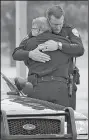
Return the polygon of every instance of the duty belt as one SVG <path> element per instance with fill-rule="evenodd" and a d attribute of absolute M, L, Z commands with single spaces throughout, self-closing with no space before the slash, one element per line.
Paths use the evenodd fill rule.
<path fill-rule="evenodd" d="M 50 81 L 56 80 L 57 81 L 65 83 L 68 83 L 68 80 L 66 78 L 60 77 L 49 76 L 46 76 L 42 77 L 37 77 L 37 82 Z"/>

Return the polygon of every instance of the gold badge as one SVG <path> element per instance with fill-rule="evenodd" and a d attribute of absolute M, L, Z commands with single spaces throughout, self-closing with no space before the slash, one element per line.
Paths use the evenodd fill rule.
<path fill-rule="evenodd" d="M 72 32 L 75 36 L 79 37 L 79 34 L 77 29 L 75 27 L 73 30 L 72 28 Z"/>

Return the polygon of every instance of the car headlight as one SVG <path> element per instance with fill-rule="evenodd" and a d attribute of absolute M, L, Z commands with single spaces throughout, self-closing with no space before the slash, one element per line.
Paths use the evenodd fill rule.
<path fill-rule="evenodd" d="M 77 120 L 75 121 L 76 127 L 77 135 L 88 135 L 88 120 Z M 65 134 L 67 134 L 67 122 L 65 122 Z"/>
<path fill-rule="evenodd" d="M 77 135 L 84 135 L 88 134 L 88 120 L 79 120 L 77 121 L 78 120 L 75 121 L 76 125 Z"/>

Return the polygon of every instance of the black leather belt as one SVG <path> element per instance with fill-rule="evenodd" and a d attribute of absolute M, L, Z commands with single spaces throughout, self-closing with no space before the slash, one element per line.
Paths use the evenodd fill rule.
<path fill-rule="evenodd" d="M 40 82 L 47 81 L 51 81 L 55 80 L 61 82 L 68 83 L 68 80 L 62 77 L 58 77 L 50 76 L 46 76 L 44 77 L 37 77 L 37 81 Z"/>

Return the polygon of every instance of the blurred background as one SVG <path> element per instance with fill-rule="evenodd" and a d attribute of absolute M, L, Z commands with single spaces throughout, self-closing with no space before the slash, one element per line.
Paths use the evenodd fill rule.
<path fill-rule="evenodd" d="M 85 49 L 85 51 L 84 55 L 78 58 L 77 59 L 77 65 L 80 71 L 80 85 L 78 86 L 77 97 L 77 110 L 88 116 L 88 1 L 27 1 L 27 33 L 29 33 L 31 28 L 32 19 L 40 16 L 44 16 L 45 10 L 52 5 L 59 4 L 62 6 L 65 12 L 65 15 L 67 22 L 77 28 L 79 32 L 82 39 L 83 44 Z M 1 1 L 1 69 L 4 74 L 8 77 L 15 77 L 16 75 L 16 63 L 12 58 L 12 54 L 16 46 L 16 1 Z"/>

